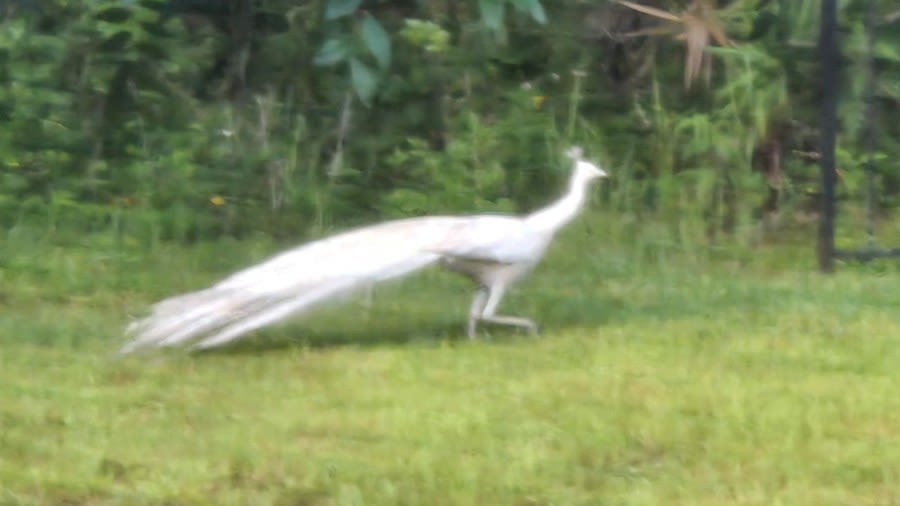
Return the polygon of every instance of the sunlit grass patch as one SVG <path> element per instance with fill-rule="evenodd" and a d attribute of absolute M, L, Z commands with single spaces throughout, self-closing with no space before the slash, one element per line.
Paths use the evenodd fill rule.
<path fill-rule="evenodd" d="M 608 246 L 589 254 L 577 229 L 503 305 L 511 312 L 533 315 L 545 329 L 539 338 L 488 327 L 483 339 L 469 343 L 462 329 L 472 287 L 450 275 L 434 272 L 376 289 L 371 308 L 356 298 L 297 322 L 271 328 L 229 349 L 192 355 L 177 351 L 117 359 L 123 323 L 153 300 L 180 291 L 200 287 L 273 251 L 272 244 L 229 242 L 145 253 L 127 249 L 112 253 L 74 247 L 47 249 L 44 261 L 9 253 L 4 259 L 0 365 L 0 504 L 703 504 L 880 505 L 900 502 L 900 437 L 897 364 L 900 360 L 900 292 L 896 268 L 846 266 L 831 278 L 815 274 L 802 258 L 773 251 L 715 259 L 673 255 L 667 261 L 634 259 L 632 248 Z"/>

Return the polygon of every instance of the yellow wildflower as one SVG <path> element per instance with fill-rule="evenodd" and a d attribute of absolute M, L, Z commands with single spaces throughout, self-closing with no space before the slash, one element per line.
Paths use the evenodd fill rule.
<path fill-rule="evenodd" d="M 213 196 L 209 199 L 210 203 L 211 203 L 216 206 L 221 206 L 225 204 L 225 200 L 222 196 L 218 195 L 214 195 L 216 196 Z"/>

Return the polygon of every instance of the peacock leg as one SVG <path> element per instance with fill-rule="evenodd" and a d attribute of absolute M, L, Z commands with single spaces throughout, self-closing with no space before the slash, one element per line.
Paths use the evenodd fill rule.
<path fill-rule="evenodd" d="M 470 339 L 475 339 L 476 335 L 476 328 L 477 322 L 483 311 L 488 298 L 489 291 L 486 287 L 480 286 L 476 292 L 471 305 L 467 327 L 467 334 Z"/>
<path fill-rule="evenodd" d="M 496 285 L 490 288 L 490 295 L 482 313 L 478 319 L 485 322 L 522 328 L 532 334 L 537 334 L 537 324 L 530 319 L 523 317 L 499 315 L 495 314 L 496 309 L 504 294 L 506 287 L 503 285 Z"/>

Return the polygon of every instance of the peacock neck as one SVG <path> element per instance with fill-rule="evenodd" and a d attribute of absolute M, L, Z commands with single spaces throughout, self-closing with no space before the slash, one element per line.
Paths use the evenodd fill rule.
<path fill-rule="evenodd" d="M 553 233 L 567 224 L 578 215 L 584 205 L 586 193 L 586 182 L 577 177 L 577 174 L 573 174 L 568 191 L 565 195 L 554 203 L 527 216 L 525 221 L 535 229 Z"/>

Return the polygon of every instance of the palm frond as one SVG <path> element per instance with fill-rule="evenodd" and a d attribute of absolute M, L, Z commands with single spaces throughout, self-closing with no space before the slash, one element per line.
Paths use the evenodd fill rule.
<path fill-rule="evenodd" d="M 679 14 L 625 0 L 618 0 L 618 3 L 636 11 L 664 20 L 669 23 L 662 26 L 643 29 L 628 33 L 629 37 L 648 35 L 654 36 L 665 35 L 673 36 L 677 40 L 685 40 L 686 48 L 684 71 L 685 88 L 689 88 L 703 70 L 708 84 L 711 74 L 711 66 L 709 58 L 705 51 L 712 41 L 721 46 L 732 47 L 737 46 L 727 35 L 716 9 L 708 0 L 693 0 L 683 12 Z"/>

